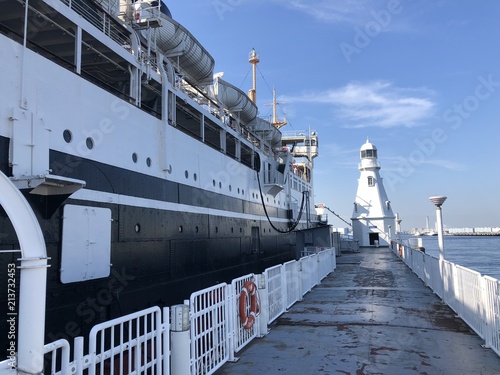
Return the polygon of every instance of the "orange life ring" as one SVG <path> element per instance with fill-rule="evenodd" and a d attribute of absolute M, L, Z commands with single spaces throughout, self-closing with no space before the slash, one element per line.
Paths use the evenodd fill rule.
<path fill-rule="evenodd" d="M 246 281 L 241 291 L 239 298 L 239 313 L 240 319 L 244 329 L 249 330 L 254 326 L 256 316 L 260 313 L 260 307 L 258 297 L 257 288 L 255 283 L 251 281 Z M 250 298 L 250 304 L 246 301 Z"/>

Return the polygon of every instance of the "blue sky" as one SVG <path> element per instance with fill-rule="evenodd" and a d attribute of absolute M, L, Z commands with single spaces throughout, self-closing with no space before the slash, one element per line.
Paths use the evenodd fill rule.
<path fill-rule="evenodd" d="M 315 203 L 324 203 L 347 220 L 351 217 L 358 179 L 359 148 L 368 138 L 378 149 L 382 178 L 393 208 L 401 217 L 403 230 L 425 226 L 426 215 L 433 224 L 436 210 L 427 197 L 434 195 L 445 195 L 449 198 L 443 206 L 444 226 L 456 227 L 477 226 L 500 226 L 500 170 L 500 46 L 500 2 L 492 0 L 431 1 L 403 0 L 193 0 L 184 2 L 167 2 L 174 18 L 190 30 L 216 60 L 215 72 L 224 72 L 224 79 L 245 90 L 252 86 L 248 54 L 253 47 L 261 55 L 258 70 L 257 97 L 261 116 L 271 115 L 271 108 L 263 105 L 272 102 L 272 86 L 276 87 L 279 101 L 287 103 L 280 106 L 280 115 L 286 114 L 289 123 L 282 131 L 312 128 L 320 135 L 320 156 L 315 159 Z M 330 214 L 330 224 L 340 227 L 345 225 Z"/>

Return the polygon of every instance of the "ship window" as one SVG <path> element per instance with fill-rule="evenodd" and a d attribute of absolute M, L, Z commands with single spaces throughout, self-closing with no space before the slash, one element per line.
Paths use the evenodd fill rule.
<path fill-rule="evenodd" d="M 183 232 L 183 228 L 181 224 L 178 228 L 179 233 L 182 233 Z"/>
<path fill-rule="evenodd" d="M 146 163 L 148 167 L 151 167 L 152 161 L 151 163 L 151 158 L 148 157 L 146 160 Z"/>
<path fill-rule="evenodd" d="M 89 136 L 86 140 L 86 145 L 89 150 L 93 149 L 94 145 L 94 142 L 92 138 L 90 137 Z"/>
<path fill-rule="evenodd" d="M 138 157 L 137 153 L 133 153 L 132 155 L 132 159 L 134 163 L 137 163 L 138 159 Z"/>
<path fill-rule="evenodd" d="M 228 133 L 226 133 L 226 154 L 234 159 L 236 159 L 236 141 L 235 137 Z"/>
<path fill-rule="evenodd" d="M 247 146 L 243 144 L 241 144 L 241 162 L 245 165 L 251 168 L 252 166 L 252 150 Z"/>
<path fill-rule="evenodd" d="M 176 102 L 176 125 L 178 129 L 191 136 L 201 141 L 201 114 L 191 106 L 185 103 L 181 98 L 177 97 Z"/>
<path fill-rule="evenodd" d="M 140 232 L 141 228 L 140 224 L 137 223 L 134 228 L 135 232 L 138 233 Z"/>
<path fill-rule="evenodd" d="M 189 173 L 186 169 L 185 174 L 185 175 L 186 180 L 189 176 Z"/>
<path fill-rule="evenodd" d="M 70 143 L 72 140 L 72 135 L 71 131 L 66 129 L 63 133 L 63 137 L 66 143 Z"/>
<path fill-rule="evenodd" d="M 375 185 L 374 178 L 371 176 L 369 176 L 368 179 L 368 186 L 372 187 L 373 186 Z"/>
<path fill-rule="evenodd" d="M 214 149 L 221 150 L 221 137 L 220 133 L 221 129 L 213 122 L 207 118 L 205 118 L 204 137 L 204 143 L 214 148 Z"/>

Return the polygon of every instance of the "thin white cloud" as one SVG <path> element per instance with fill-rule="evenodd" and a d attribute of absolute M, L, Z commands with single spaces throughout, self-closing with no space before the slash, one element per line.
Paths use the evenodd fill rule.
<path fill-rule="evenodd" d="M 323 0 L 316 1 L 304 0 L 294 0 L 287 3 L 287 5 L 293 9 L 303 12 L 313 17 L 318 20 L 329 22 L 343 22 L 356 23 L 359 18 L 359 14 L 366 8 L 366 4 L 370 1 L 364 0 L 343 0 L 339 1 Z"/>
<path fill-rule="evenodd" d="M 454 161 L 441 159 L 436 159 L 432 160 L 432 159 L 424 162 L 425 164 L 434 165 L 446 169 L 454 171 L 466 171 L 468 168 L 464 165 L 458 163 Z"/>
<path fill-rule="evenodd" d="M 435 104 L 431 99 L 432 93 L 426 89 L 417 89 L 399 88 L 388 82 L 382 81 L 376 81 L 367 83 L 352 82 L 340 88 L 292 97 L 284 97 L 283 100 L 290 103 L 319 103 L 331 105 L 334 113 L 338 118 L 343 126 L 349 128 L 379 127 L 383 128 L 404 127 L 411 127 L 421 125 L 434 114 Z"/>

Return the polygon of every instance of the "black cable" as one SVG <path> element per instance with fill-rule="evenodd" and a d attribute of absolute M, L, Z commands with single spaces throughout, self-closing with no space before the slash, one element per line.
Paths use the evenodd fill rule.
<path fill-rule="evenodd" d="M 287 230 L 282 230 L 278 228 L 272 223 L 267 211 L 264 201 L 264 199 L 261 187 L 259 172 L 257 171 L 256 170 L 260 194 L 262 205 L 264 209 L 265 214 L 272 228 L 276 231 L 284 234 L 292 232 L 298 225 L 300 221 L 303 211 L 305 200 L 305 191 L 302 192 L 302 198 L 300 210 L 297 219 L 292 226 Z"/>

